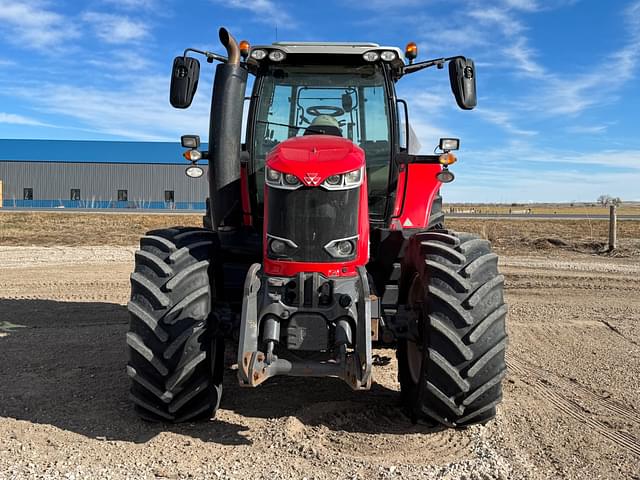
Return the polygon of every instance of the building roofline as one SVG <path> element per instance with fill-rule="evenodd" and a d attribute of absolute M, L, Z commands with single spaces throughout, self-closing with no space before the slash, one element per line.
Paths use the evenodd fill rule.
<path fill-rule="evenodd" d="M 0 163 L 32 163 L 57 164 L 70 165 L 68 164 L 89 165 L 99 164 L 108 165 L 139 165 L 143 166 L 148 165 L 171 166 L 184 166 L 185 168 L 189 166 L 186 162 L 182 163 L 178 162 L 174 163 L 160 162 L 134 162 L 120 161 L 116 162 L 98 161 L 79 161 L 75 160 L 71 161 L 57 160 L 24 160 L 0 159 Z M 199 166 L 208 166 L 206 163 Z"/>

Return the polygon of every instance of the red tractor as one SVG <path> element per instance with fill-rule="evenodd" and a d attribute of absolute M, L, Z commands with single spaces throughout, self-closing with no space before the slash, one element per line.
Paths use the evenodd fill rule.
<path fill-rule="evenodd" d="M 204 174 L 197 161 L 207 159 L 210 191 L 203 228 L 172 228 L 152 231 L 142 238 L 131 280 L 130 329 L 127 335 L 131 397 L 140 416 L 151 421 L 179 422 L 214 416 L 222 394 L 225 345 L 237 344 L 237 373 L 240 384 L 252 388 L 277 375 L 341 378 L 356 390 L 368 390 L 372 381 L 372 346 L 383 344 L 396 346 L 401 398 L 412 420 L 426 419 L 447 426 L 462 426 L 491 420 L 501 399 L 501 382 L 505 375 L 506 309 L 503 299 L 503 277 L 497 271 L 498 259 L 485 239 L 445 229 L 440 186 L 454 179 L 448 168 L 459 145 L 458 139 L 440 139 L 437 155 L 415 155 L 406 102 L 396 97 L 395 85 L 402 77 L 428 67 L 448 67 L 453 94 L 460 108 L 472 109 L 476 103 L 474 63 L 462 56 L 416 62 L 416 44 L 409 44 L 405 52 L 373 43 L 284 43 L 252 47 L 245 41 L 238 44 L 224 28 L 219 31 L 227 56 L 189 48 L 173 62 L 170 101 L 175 108 L 188 108 L 197 88 L 200 65 L 188 52 L 204 55 L 209 63 L 217 60 L 211 108 L 208 152 L 201 150 L 198 136 L 182 136 L 189 177 Z M 249 101 L 244 144 L 242 138 L 244 101 Z M 253 75 L 253 93 L 245 98 L 248 75 Z"/>

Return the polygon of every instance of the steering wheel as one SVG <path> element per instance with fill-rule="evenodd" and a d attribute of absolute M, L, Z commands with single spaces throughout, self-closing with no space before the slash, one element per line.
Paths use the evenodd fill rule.
<path fill-rule="evenodd" d="M 337 117 L 342 115 L 346 112 L 342 108 L 334 106 L 316 105 L 318 106 L 312 106 L 307 108 L 306 111 L 309 115 L 315 116 L 324 115 L 328 115 L 333 117 Z"/>

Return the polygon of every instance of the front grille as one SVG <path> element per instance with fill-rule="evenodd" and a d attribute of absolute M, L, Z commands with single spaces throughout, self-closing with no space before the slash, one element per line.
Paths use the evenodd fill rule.
<path fill-rule="evenodd" d="M 358 214 L 360 187 L 346 190 L 329 191 L 319 187 L 304 187 L 294 190 L 287 190 L 268 187 L 267 228 L 268 235 L 289 240 L 295 244 L 297 248 L 290 247 L 281 255 L 275 255 L 267 248 L 269 258 L 306 262 L 333 262 L 353 260 L 357 254 L 357 248 L 350 257 L 337 259 L 329 254 L 323 247 L 333 240 L 358 236 Z"/>

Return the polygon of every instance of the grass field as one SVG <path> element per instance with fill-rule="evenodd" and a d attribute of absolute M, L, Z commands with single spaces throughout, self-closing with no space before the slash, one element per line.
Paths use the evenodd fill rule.
<path fill-rule="evenodd" d="M 23 212 L 9 213 L 0 213 L 0 245 L 30 245 L 43 246 L 66 245 L 136 245 L 141 235 L 150 230 L 175 225 L 202 225 L 202 215 L 161 215 L 129 214 L 91 214 Z"/>
<path fill-rule="evenodd" d="M 571 204 L 564 203 L 558 204 L 513 204 L 509 205 L 505 204 L 467 204 L 449 203 L 444 206 L 445 211 L 466 212 L 499 214 L 520 213 L 544 214 L 546 215 L 559 214 L 590 215 L 609 215 L 609 207 L 592 204 L 579 203 Z M 617 211 L 619 215 L 640 215 L 640 203 L 636 202 L 624 203 L 618 207 Z"/>
<path fill-rule="evenodd" d="M 202 225 L 202 217 L 197 215 L 91 214 L 22 212 L 8 213 L 0 214 L 0 245 L 13 246 L 135 245 L 144 233 L 153 229 L 176 225 L 197 226 Z M 551 249 L 589 253 L 600 253 L 605 250 L 608 234 L 608 220 L 543 220 L 537 219 L 519 220 L 497 219 L 493 220 L 452 218 L 447 220 L 447 227 L 455 230 L 474 232 L 492 241 L 496 250 L 503 252 L 543 251 Z M 640 251 L 640 221 L 624 221 L 618 223 L 619 255 L 637 255 Z"/>

